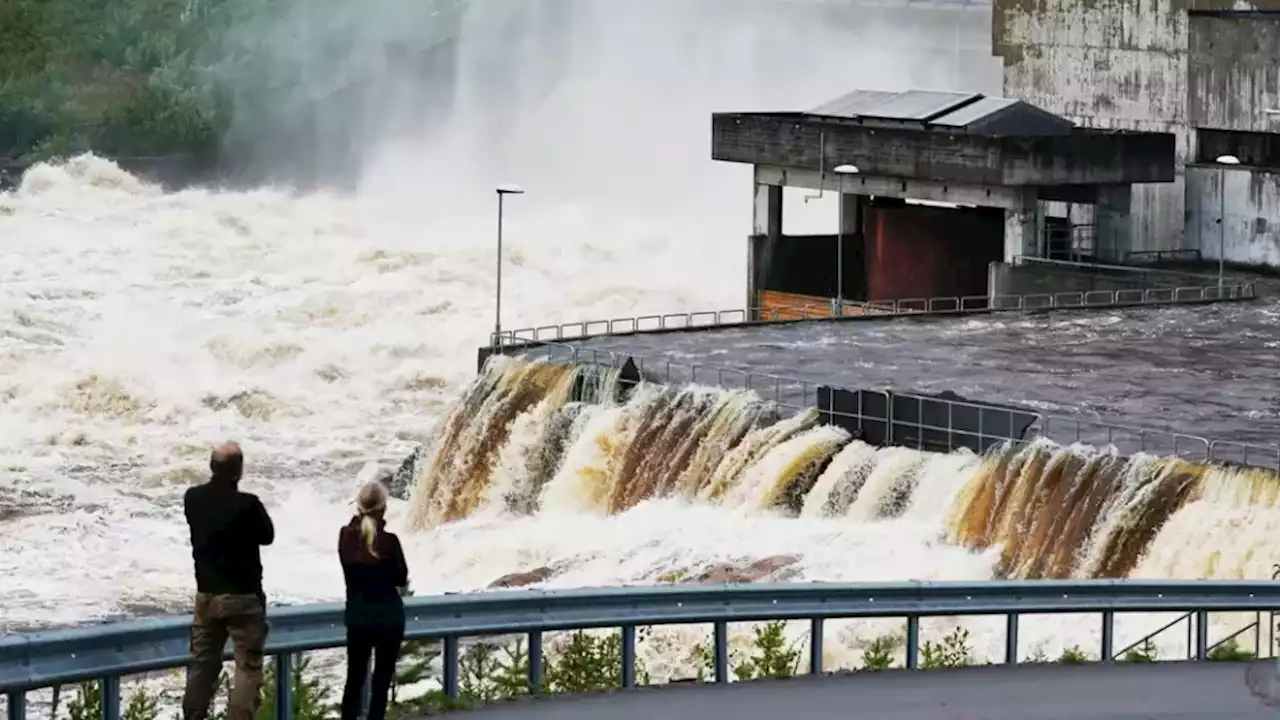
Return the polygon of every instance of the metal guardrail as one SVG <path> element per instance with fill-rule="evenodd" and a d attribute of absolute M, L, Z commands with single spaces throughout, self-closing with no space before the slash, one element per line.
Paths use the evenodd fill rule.
<path fill-rule="evenodd" d="M 1074 581 L 905 582 L 882 584 L 780 584 L 640 587 L 550 591 L 504 591 L 407 599 L 406 639 L 441 639 L 444 692 L 451 697 L 459 695 L 459 641 L 466 637 L 527 634 L 529 651 L 528 684 L 534 694 L 542 688 L 543 633 L 563 630 L 616 627 L 621 629 L 620 685 L 635 686 L 636 629 L 642 626 L 705 623 L 714 625 L 713 667 L 716 683 L 729 681 L 728 623 L 773 620 L 807 620 L 810 624 L 810 672 L 823 672 L 823 623 L 830 619 L 903 617 L 906 621 L 906 668 L 919 669 L 920 618 L 935 616 L 1005 615 L 1006 619 L 1005 664 L 1018 662 L 1019 617 L 1028 614 L 1099 613 L 1101 617 L 1100 659 L 1114 659 L 1115 613 L 1182 611 L 1195 615 L 1194 659 L 1206 660 L 1215 645 L 1209 642 L 1208 613 L 1227 611 L 1271 612 L 1280 609 L 1280 584 L 1272 582 L 1092 580 Z M 8 720 L 25 720 L 27 691 L 95 679 L 101 683 L 103 720 L 118 719 L 121 676 L 184 666 L 188 660 L 189 620 L 183 616 L 0 637 L 0 694 L 7 696 Z M 292 718 L 289 667 L 297 653 L 344 646 L 345 632 L 339 603 L 290 607 L 270 611 L 267 651 L 276 662 L 275 718 Z"/>
<path fill-rule="evenodd" d="M 834 317 L 829 303 L 781 307 L 776 306 L 645 315 L 627 318 L 588 320 L 504 331 L 490 336 L 491 344 L 497 345 L 499 339 L 506 342 L 577 340 L 603 336 L 677 331 L 695 328 L 708 329 L 745 325 L 801 322 L 806 321 L 779 317 L 780 312 L 800 313 L 807 320 L 836 320 L 912 314 L 971 314 L 998 311 L 1033 311 L 1086 309 L 1254 299 L 1256 295 L 1253 283 L 1215 286 L 1081 291 L 1019 295 L 979 295 L 868 301 L 857 304 L 857 311 L 843 317 Z"/>
<path fill-rule="evenodd" d="M 1126 262 L 1165 262 L 1169 261 L 1180 262 L 1191 262 L 1196 263 L 1203 262 L 1203 257 L 1200 249 L 1180 249 L 1178 250 L 1163 250 L 1127 251 L 1124 256 Z"/>
<path fill-rule="evenodd" d="M 816 408 L 825 415 L 849 421 L 842 425 L 857 427 L 884 425 L 911 430 L 902 438 L 895 435 L 895 445 L 947 453 L 965 446 L 978 452 L 1009 437 L 996 431 L 996 427 L 1018 427 L 1016 415 L 1034 417 L 1025 437 L 1014 444 L 1025 444 L 1042 437 L 1063 445 L 1082 443 L 1113 448 L 1122 455 L 1141 453 L 1175 456 L 1190 461 L 1206 461 L 1263 468 L 1280 473 L 1280 446 L 1254 444 L 1094 419 L 1055 415 L 1021 407 L 1003 408 L 981 403 L 892 390 L 862 390 L 883 398 L 882 407 L 888 408 L 889 417 L 862 406 L 851 412 L 821 406 L 819 391 L 826 383 L 699 363 L 684 363 L 666 358 L 645 357 L 622 348 L 606 349 L 561 342 L 520 340 L 507 336 L 503 348 L 505 352 L 552 361 L 620 368 L 630 359 L 647 381 L 677 386 L 698 384 L 752 390 L 763 400 L 794 412 Z M 926 436 L 944 434 L 948 438 L 946 446 L 925 446 Z M 908 416 L 894 416 L 894 406 L 904 406 L 915 410 Z M 957 425 L 957 418 L 976 418 L 969 422 L 969 429 Z M 927 417 L 946 416 L 943 423 L 929 421 Z"/>
<path fill-rule="evenodd" d="M 1173 283 L 1175 279 L 1180 280 L 1182 285 L 1192 286 L 1202 282 L 1204 287 L 1217 286 L 1217 276 L 1209 273 L 1201 273 L 1142 265 L 1121 265 L 1095 262 L 1073 261 L 1020 255 L 1013 258 L 1014 266 L 1044 266 L 1078 270 L 1083 275 L 1108 274 L 1115 276 L 1127 274 L 1136 278 L 1160 278 Z M 1227 275 L 1227 281 L 1233 285 L 1240 286 L 1251 282 L 1237 275 Z"/>

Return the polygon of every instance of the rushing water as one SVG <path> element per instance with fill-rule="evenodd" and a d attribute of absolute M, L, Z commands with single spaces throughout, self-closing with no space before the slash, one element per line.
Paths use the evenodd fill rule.
<path fill-rule="evenodd" d="M 1045 438 L 977 456 L 965 450 L 948 454 L 869 446 L 836 427 L 820 425 L 817 412 L 782 410 L 749 391 L 642 384 L 623 395 L 617 372 L 599 373 L 582 366 L 495 357 L 457 403 L 427 450 L 418 457 L 407 525 L 464 554 L 478 538 L 489 537 L 476 561 L 513 552 L 519 569 L 534 572 L 548 586 L 575 586 L 607 574 L 613 582 L 652 582 L 698 576 L 725 563 L 740 572 L 757 560 L 782 565 L 755 578 L 812 580 L 1046 578 L 1259 578 L 1270 574 L 1280 524 L 1280 480 L 1273 470 L 1231 467 L 1081 445 L 1063 446 Z M 1052 618 L 1033 624 L 1033 643 L 1057 650 L 1095 635 L 1077 619 Z M 967 619 L 981 653 L 998 654 L 999 626 Z M 834 651 L 848 663 L 874 626 L 853 624 Z M 1147 617 L 1128 626 L 1154 629 L 1158 619 Z M 1161 638 L 1166 653 L 1178 645 L 1178 638 Z M 492 569 L 476 566 L 477 581 Z"/>
<path fill-rule="evenodd" d="M 504 270 L 507 326 L 736 305 L 742 297 L 742 250 L 750 211 L 749 170 L 706 159 L 709 111 L 807 107 L 861 85 L 961 87 L 982 72 L 962 59 L 952 27 L 898 31 L 819 3 L 609 3 L 576 1 L 558 70 L 537 65 L 538 52 L 507 68 L 554 75 L 510 124 L 495 120 L 484 44 L 461 52 L 460 135 L 382 144 L 354 196 L 282 190 L 162 192 L 92 155 L 31 169 L 15 192 L 0 195 L 0 585 L 0 630 L 186 609 L 193 584 L 179 497 L 204 475 L 209 446 L 232 437 L 247 448 L 247 488 L 260 493 L 278 521 L 278 541 L 264 553 L 267 595 L 279 602 L 334 599 L 342 592 L 332 537 L 345 518 L 356 472 L 369 459 L 395 460 L 433 437 L 443 455 L 423 455 L 413 503 L 393 506 L 417 592 L 478 589 L 505 573 L 549 568 L 548 587 L 652 582 L 783 555 L 780 577 L 804 580 L 986 579 L 1000 575 L 1257 576 L 1273 557 L 1278 532 L 1269 479 L 1154 458 L 1100 459 L 1096 449 L 1039 448 L 1018 462 L 867 448 L 805 416 L 783 417 L 745 394 L 692 390 L 676 405 L 652 387 L 622 406 L 572 404 L 557 372 L 538 370 L 531 391 L 513 399 L 475 386 L 474 351 L 493 325 L 492 181 L 518 180 L 531 191 L 509 205 Z M 1269 305 L 1092 315 L 769 330 L 766 338 L 728 332 L 695 349 L 696 336 L 666 338 L 663 351 L 804 372 L 853 386 L 885 384 L 1145 417 L 1156 423 L 1192 417 L 1201 433 L 1243 412 L 1262 424 L 1275 417 L 1267 394 Z M 676 629 L 656 634 L 641 651 L 658 678 L 689 669 L 688 646 L 702 631 Z M 1097 626 L 1056 617 L 1028 622 L 1026 650 L 1091 643 Z M 855 663 L 861 643 L 892 623 L 832 624 L 829 665 Z M 835 207 L 795 203 L 788 210 L 789 231 L 817 217 L 829 228 Z M 999 653 L 999 623 L 966 619 L 981 653 Z M 1120 643 L 1162 619 L 1143 617 L 1121 628 Z M 1010 544 L 1020 517 L 1038 524 L 1030 540 Z M 516 27 L 490 44 L 540 32 Z M 1055 502 L 1076 508 L 1054 523 Z"/>
<path fill-rule="evenodd" d="M 1280 338 L 1274 330 L 1280 317 L 1280 302 L 1269 299 L 1207 306 L 1157 306 L 1115 310 L 1061 311 L 1035 315 L 1003 314 L 957 318 L 880 320 L 731 329 L 710 333 L 621 336 L 586 341 L 581 344 L 654 359 L 651 366 L 665 371 L 662 359 L 673 359 L 676 371 L 688 376 L 688 366 L 699 363 L 855 388 L 886 388 L 929 393 L 950 390 L 970 398 L 1014 403 L 1057 414 L 1101 418 L 1126 424 L 1268 445 L 1280 442 Z"/>
<path fill-rule="evenodd" d="M 948 14 L 922 10 L 912 31 L 889 28 L 878 11 L 813 2 L 564 0 L 531 15 L 468 11 L 456 48 L 453 113 L 442 129 L 415 135 L 413 108 L 433 104 L 430 86 L 413 102 L 349 111 L 386 115 L 387 136 L 369 138 L 356 195 L 280 190 L 162 192 L 92 155 L 30 169 L 15 192 L 0 194 L 0 571 L 0 629 L 183 607 L 190 601 L 190 562 L 178 505 L 182 489 L 203 476 L 209 445 L 231 437 L 245 444 L 251 488 L 262 493 L 277 516 L 280 538 L 265 557 L 268 594 L 283 602 L 334 598 L 341 590 L 331 534 L 344 517 L 355 472 L 369 458 L 397 460 L 424 439 L 474 374 L 474 352 L 494 323 L 493 182 L 518 181 L 530 192 L 508 203 L 504 323 L 518 327 L 597 314 L 624 316 L 732 304 L 742 295 L 743 239 L 750 214 L 750 168 L 710 161 L 707 131 L 712 110 L 809 107 L 863 84 L 989 88 L 991 59 L 971 50 L 984 36 L 982 21 L 960 33 Z M 416 587 L 472 588 L 514 559 L 459 551 L 436 537 L 409 539 Z M 384 1 L 352 13 L 353 46 L 373 52 L 404 40 L 404 15 Z M 313 51 L 287 26 L 272 29 L 282 57 L 304 62 Z M 797 203 L 789 222 L 834 222 L 835 206 Z"/>

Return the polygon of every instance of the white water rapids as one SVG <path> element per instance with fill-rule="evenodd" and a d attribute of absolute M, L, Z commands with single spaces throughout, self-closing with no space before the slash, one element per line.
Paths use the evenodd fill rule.
<path fill-rule="evenodd" d="M 93 155 L 31 169 L 15 192 L 0 195 L 0 572 L 0 630 L 186 609 L 194 585 L 180 494 L 204 476 L 209 447 L 226 438 L 242 442 L 249 465 L 244 487 L 261 495 L 278 523 L 277 541 L 264 554 L 266 591 L 278 603 L 337 599 L 343 589 L 333 546 L 360 466 L 370 458 L 399 458 L 430 432 L 475 373 L 475 352 L 493 325 L 492 180 L 519 180 L 531 193 L 508 203 L 503 324 L 509 327 L 741 305 L 750 205 L 749 170 L 709 161 L 710 111 L 808 107 L 865 83 L 885 87 L 951 82 L 962 70 L 919 68 L 883 48 L 814 42 L 839 36 L 814 15 L 777 23 L 772 10 L 694 12 L 659 3 L 606 15 L 597 7 L 578 27 L 571 75 L 511 139 L 511 155 L 478 169 L 468 167 L 465 146 L 432 141 L 382 146 L 355 196 L 278 190 L 162 192 Z M 648 502 L 615 518 L 551 507 L 532 517 L 482 516 L 404 538 L 416 592 L 479 589 L 504 573 L 568 560 L 573 566 L 553 587 L 641 582 L 669 569 L 783 554 L 799 554 L 802 580 L 988 579 L 994 556 L 948 546 L 939 541 L 941 516 L 958 477 L 921 478 L 935 492 L 900 519 L 876 522 L 752 515 L 673 501 Z M 1061 617 L 1027 620 L 1023 647 L 1094 646 L 1097 623 Z M 686 646 L 699 631 L 671 630 L 643 649 L 657 678 L 687 668 Z M 889 626 L 875 623 L 833 627 L 828 643 L 831 665 L 855 663 L 861 642 Z M 999 656 L 1003 624 L 995 620 L 964 620 L 981 655 Z M 834 222 L 834 206 L 793 202 L 787 229 L 799 230 L 821 210 L 822 227 Z M 1121 642 L 1159 622 L 1148 617 L 1118 635 Z M 930 638 L 953 620 L 925 623 Z M 786 40 L 797 52 L 771 51 Z"/>

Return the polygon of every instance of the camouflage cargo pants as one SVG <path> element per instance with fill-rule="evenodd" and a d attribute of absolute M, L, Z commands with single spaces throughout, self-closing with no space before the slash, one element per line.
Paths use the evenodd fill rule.
<path fill-rule="evenodd" d="M 183 720 L 203 720 L 207 717 L 221 671 L 225 646 L 228 636 L 232 641 L 236 670 L 228 707 L 227 720 L 251 720 L 259 705 L 263 670 L 263 653 L 267 631 L 264 603 L 259 595 L 197 593 L 190 645 L 191 656 L 183 704 Z"/>

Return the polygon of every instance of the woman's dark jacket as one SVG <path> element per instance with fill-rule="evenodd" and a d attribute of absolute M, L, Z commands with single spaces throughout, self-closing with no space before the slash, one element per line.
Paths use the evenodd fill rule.
<path fill-rule="evenodd" d="M 377 555 L 370 554 L 361 533 L 361 518 L 358 516 L 340 530 L 338 549 L 346 586 L 345 624 L 349 627 L 402 627 L 405 621 L 404 608 L 399 589 L 408 585 L 408 572 L 401 545 L 397 536 L 385 530 L 385 521 L 378 520 L 374 545 Z"/>

